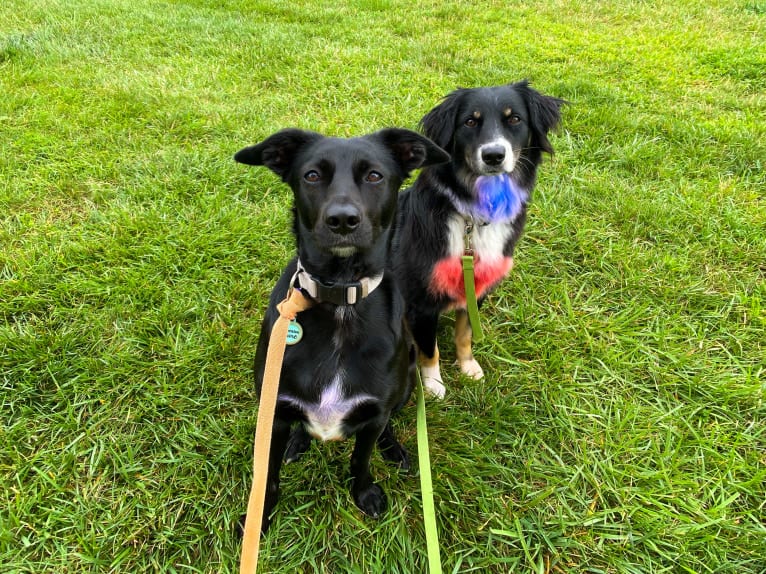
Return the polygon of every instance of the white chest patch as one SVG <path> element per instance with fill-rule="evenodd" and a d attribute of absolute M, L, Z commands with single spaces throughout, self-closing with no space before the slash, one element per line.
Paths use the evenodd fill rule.
<path fill-rule="evenodd" d="M 344 397 L 342 379 L 342 373 L 338 373 L 329 386 L 322 392 L 319 403 L 308 403 L 288 395 L 280 395 L 280 400 L 288 402 L 302 411 L 307 418 L 306 430 L 314 437 L 323 441 L 346 439 L 343 429 L 343 421 L 349 413 L 362 403 L 369 400 L 376 400 L 370 395 L 359 395 L 348 398 Z"/>
<path fill-rule="evenodd" d="M 504 257 L 503 252 L 504 247 L 515 231 L 509 222 L 502 223 L 489 223 L 485 225 L 474 225 L 471 240 L 472 247 L 477 258 L 487 262 L 499 260 Z M 448 226 L 449 256 L 454 257 L 462 255 L 464 250 L 465 220 L 461 215 L 455 214 L 449 219 Z"/>

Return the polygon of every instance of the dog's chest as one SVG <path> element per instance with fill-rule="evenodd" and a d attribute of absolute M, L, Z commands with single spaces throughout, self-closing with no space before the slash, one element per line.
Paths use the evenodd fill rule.
<path fill-rule="evenodd" d="M 280 394 L 279 399 L 299 409 L 306 418 L 305 428 L 313 437 L 323 441 L 341 440 L 347 437 L 344 421 L 359 407 L 365 403 L 377 401 L 375 397 L 361 393 L 349 395 L 346 389 L 348 376 L 341 357 L 351 343 L 347 340 L 350 330 L 347 323 L 355 320 L 353 308 L 341 306 L 336 309 L 334 320 L 335 324 L 334 332 L 328 338 L 328 355 L 321 358 L 317 356 L 312 358 L 318 362 L 306 364 L 308 368 L 315 367 L 314 378 L 318 380 L 330 381 L 323 386 L 317 399 L 310 401 L 286 394 Z M 323 364 L 317 368 L 317 363 Z"/>
<path fill-rule="evenodd" d="M 342 376 L 340 372 L 328 388 L 324 390 L 318 404 L 308 405 L 305 411 L 308 419 L 307 430 L 313 436 L 324 441 L 331 440 L 339 440 L 345 438 L 345 434 L 343 430 L 343 422 L 349 414 L 361 404 L 375 398 L 364 395 L 358 395 L 351 397 L 344 396 Z"/>
<path fill-rule="evenodd" d="M 510 222 L 490 223 L 484 224 L 475 223 L 470 234 L 470 243 L 476 259 L 488 262 L 502 258 L 506 243 L 512 237 L 514 230 Z M 448 221 L 448 228 L 447 243 L 449 244 L 447 258 L 462 256 L 465 248 L 466 228 L 467 221 L 461 214 L 453 214 Z"/>
<path fill-rule="evenodd" d="M 480 297 L 502 280 L 512 269 L 513 259 L 504 255 L 506 244 L 512 239 L 515 232 L 512 222 L 491 222 L 483 225 L 474 225 L 470 237 L 470 243 L 474 256 L 474 272 L 476 295 Z M 449 297 L 459 305 L 465 305 L 465 292 L 462 265 L 462 257 L 464 253 L 466 241 L 466 220 L 461 214 L 453 214 L 449 220 L 447 226 L 447 254 L 435 264 L 431 274 L 429 287 L 433 294 Z"/>
<path fill-rule="evenodd" d="M 290 404 L 300 410 L 306 418 L 305 426 L 310 435 L 322 441 L 339 440 L 346 438 L 344 422 L 351 413 L 363 403 L 376 400 L 375 398 L 367 395 L 346 396 L 344 392 L 344 374 L 342 369 L 322 391 L 317 402 L 311 402 L 287 395 L 280 395 L 280 400 Z"/>

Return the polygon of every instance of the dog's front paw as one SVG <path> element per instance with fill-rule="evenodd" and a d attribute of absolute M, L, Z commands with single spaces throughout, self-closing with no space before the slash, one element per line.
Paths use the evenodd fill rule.
<path fill-rule="evenodd" d="M 471 358 L 471 359 L 460 361 L 459 364 L 460 369 L 463 374 L 475 380 L 479 380 L 484 378 L 484 373 L 481 367 L 475 359 Z"/>
<path fill-rule="evenodd" d="M 366 488 L 362 489 L 352 489 L 353 496 L 356 504 L 364 513 L 374 518 L 379 518 L 385 511 L 387 507 L 387 500 L 384 491 L 377 484 L 373 483 Z"/>
<path fill-rule="evenodd" d="M 446 393 L 446 388 L 443 382 L 438 364 L 434 367 L 425 366 L 421 367 L 421 377 L 425 392 L 431 396 L 439 399 L 443 399 Z"/>
<path fill-rule="evenodd" d="M 435 398 L 440 399 L 444 399 L 446 392 L 446 387 L 442 383 L 442 382 L 430 377 L 426 378 L 423 378 L 423 382 L 424 388 L 426 393 Z"/>

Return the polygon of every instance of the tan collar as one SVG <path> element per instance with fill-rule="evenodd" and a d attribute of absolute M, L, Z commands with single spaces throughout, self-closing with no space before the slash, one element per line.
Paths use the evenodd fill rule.
<path fill-rule="evenodd" d="M 297 269 L 292 281 L 293 285 L 297 279 L 299 288 L 317 302 L 326 302 L 338 305 L 354 305 L 371 294 L 381 283 L 384 276 L 383 272 L 372 277 L 365 277 L 353 282 L 328 284 L 310 275 L 302 266 L 298 259 Z"/>

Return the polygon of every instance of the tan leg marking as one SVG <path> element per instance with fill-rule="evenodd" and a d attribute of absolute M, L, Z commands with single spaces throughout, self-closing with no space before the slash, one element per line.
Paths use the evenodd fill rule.
<path fill-rule="evenodd" d="M 472 334 L 467 311 L 461 309 L 456 310 L 455 335 L 456 354 L 459 367 L 462 373 L 471 378 L 478 380 L 484 377 L 483 370 L 473 356 L 471 346 L 472 338 Z"/>

